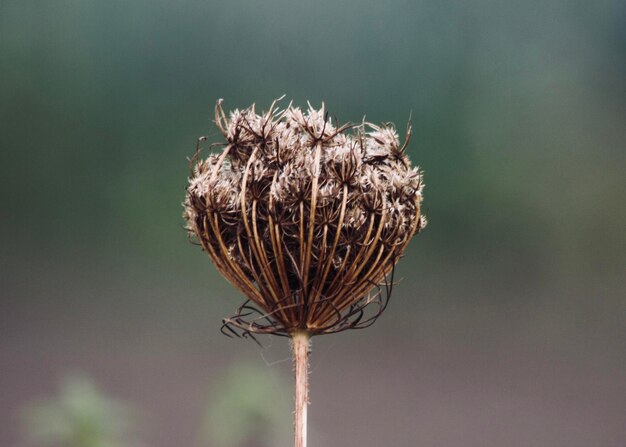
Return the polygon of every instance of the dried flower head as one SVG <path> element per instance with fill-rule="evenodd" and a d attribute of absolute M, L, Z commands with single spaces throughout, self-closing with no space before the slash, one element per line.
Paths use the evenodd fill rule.
<path fill-rule="evenodd" d="M 405 152 L 410 136 L 410 126 L 404 144 L 391 124 L 376 125 L 369 123 L 337 125 L 328 117 L 323 105 L 320 111 L 310 106 L 306 111 L 290 105 L 282 111 L 273 103 L 268 111 L 257 115 L 254 106 L 226 114 L 219 100 L 215 109 L 215 122 L 226 140 L 222 151 L 200 160 L 198 149 L 191 161 L 191 174 L 184 204 L 187 229 L 208 254 L 220 272 L 248 298 L 235 316 L 224 320 L 224 329 L 236 334 L 270 333 L 289 336 L 297 330 L 316 335 L 370 326 L 385 308 L 391 290 L 393 269 L 411 238 L 425 226 L 426 222 L 420 211 L 423 183 L 420 168 L 413 168 Z"/>

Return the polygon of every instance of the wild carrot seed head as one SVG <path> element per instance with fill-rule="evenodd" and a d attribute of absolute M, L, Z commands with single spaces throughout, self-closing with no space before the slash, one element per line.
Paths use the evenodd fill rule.
<path fill-rule="evenodd" d="M 215 121 L 226 142 L 222 151 L 201 159 L 195 154 L 184 204 L 187 229 L 208 254 L 220 272 L 248 298 L 235 316 L 224 321 L 226 329 L 239 329 L 246 334 L 261 333 L 288 335 L 297 330 L 304 330 L 314 335 L 367 326 L 385 309 L 391 286 L 387 279 L 411 238 L 427 224 L 420 211 L 423 186 L 421 170 L 413 167 L 405 152 L 410 134 L 408 129 L 406 141 L 402 144 L 394 127 L 389 124 L 376 125 L 369 123 L 336 125 L 327 115 L 323 106 L 318 110 L 310 106 L 306 111 L 291 105 L 280 111 L 274 103 L 267 112 L 257 114 L 254 106 L 226 114 L 218 100 L 215 111 Z M 365 313 L 371 306 L 376 308 L 372 316 Z M 382 285 L 387 285 L 387 296 L 383 295 Z"/>

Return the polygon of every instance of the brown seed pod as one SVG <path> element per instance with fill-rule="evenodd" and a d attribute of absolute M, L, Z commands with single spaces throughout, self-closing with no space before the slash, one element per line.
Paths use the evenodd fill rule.
<path fill-rule="evenodd" d="M 227 118 L 219 100 L 215 108 L 216 124 L 226 140 L 223 150 L 201 161 L 198 150 L 190 162 L 192 170 L 184 203 L 187 229 L 208 254 L 220 272 L 248 298 L 234 316 L 224 320 L 223 330 L 239 336 L 266 333 L 290 336 L 298 330 L 314 335 L 370 326 L 385 308 L 391 291 L 394 267 L 413 235 L 424 228 L 426 221 L 420 213 L 423 184 L 420 168 L 413 168 L 405 153 L 410 133 L 402 146 L 393 125 L 387 124 L 334 125 L 322 106 L 320 111 L 309 106 L 306 112 L 291 105 L 280 111 L 274 102 L 268 111 L 257 115 L 254 107 L 232 111 Z"/>

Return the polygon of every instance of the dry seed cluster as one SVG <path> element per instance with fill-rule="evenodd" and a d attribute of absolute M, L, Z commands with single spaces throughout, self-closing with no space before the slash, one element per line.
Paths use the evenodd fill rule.
<path fill-rule="evenodd" d="M 387 279 L 412 236 L 424 228 L 426 222 L 420 211 L 423 184 L 421 170 L 413 168 L 405 152 L 411 128 L 403 145 L 391 124 L 334 125 L 325 113 L 324 106 L 319 110 L 310 107 L 305 111 L 291 105 L 280 111 L 274 103 L 267 112 L 256 114 L 254 106 L 226 114 L 219 101 L 215 110 L 215 122 L 226 140 L 222 151 L 200 159 L 197 151 L 192 161 L 192 171 L 184 204 L 187 228 L 211 258 L 220 272 L 248 298 L 234 317 L 225 320 L 226 329 L 240 329 L 244 334 L 263 333 L 289 335 L 296 330 L 305 330 L 314 335 L 370 325 L 388 303 L 381 285 L 391 286 Z M 365 311 L 375 305 L 373 315 Z"/>

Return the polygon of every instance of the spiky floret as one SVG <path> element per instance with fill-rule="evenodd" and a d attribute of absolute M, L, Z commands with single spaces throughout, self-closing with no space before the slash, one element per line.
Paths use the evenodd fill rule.
<path fill-rule="evenodd" d="M 184 203 L 187 229 L 208 254 L 220 272 L 248 298 L 233 318 L 224 319 L 224 329 L 239 330 L 245 334 L 264 333 L 290 335 L 297 330 L 315 335 L 368 326 L 373 323 L 386 306 L 391 286 L 388 278 L 412 236 L 424 228 L 426 221 L 420 211 L 423 185 L 421 170 L 413 167 L 405 152 L 410 136 L 410 126 L 404 144 L 391 124 L 374 125 L 370 123 L 335 125 L 322 107 L 318 110 L 310 106 L 306 112 L 291 105 L 280 111 L 273 102 L 268 111 L 257 115 L 254 106 L 226 114 L 219 100 L 215 109 L 215 123 L 226 140 L 222 151 L 200 160 L 198 149 L 191 161 L 191 174 Z"/>

